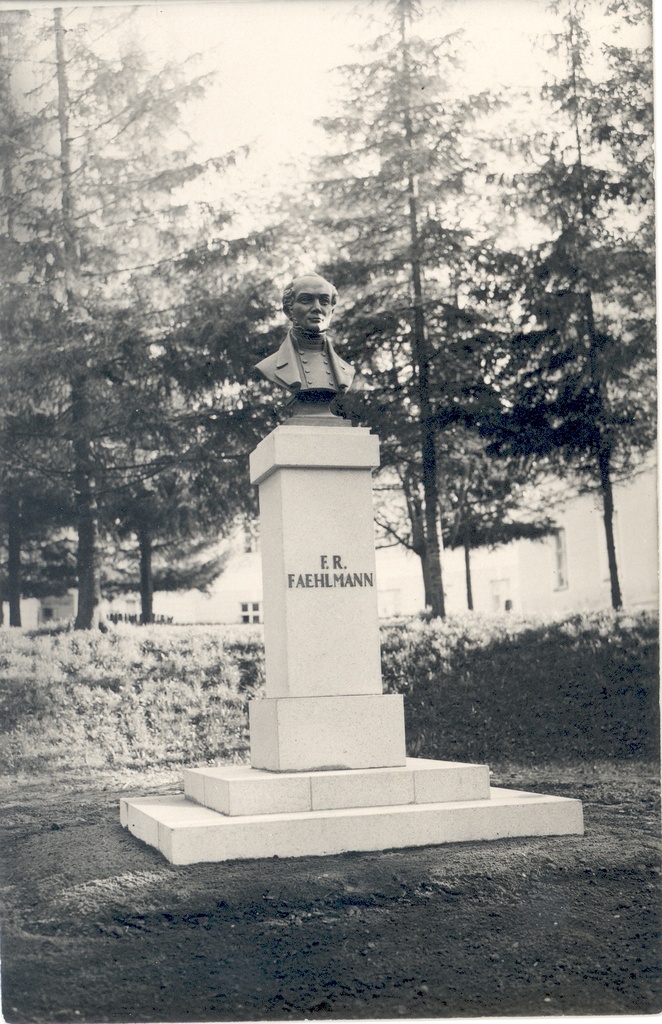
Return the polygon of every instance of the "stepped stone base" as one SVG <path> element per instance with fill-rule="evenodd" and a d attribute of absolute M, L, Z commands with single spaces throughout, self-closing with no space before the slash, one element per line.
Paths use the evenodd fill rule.
<path fill-rule="evenodd" d="M 121 822 L 134 836 L 159 850 L 171 863 L 180 864 L 274 857 L 322 856 L 351 851 L 365 851 L 526 836 L 577 834 L 584 832 L 581 801 L 489 787 L 487 766 L 409 759 L 403 768 L 282 774 L 241 767 L 193 769 L 185 772 L 185 796 L 151 797 L 121 800 Z"/>
<path fill-rule="evenodd" d="M 487 766 L 423 759 L 406 758 L 404 767 L 282 773 L 259 770 L 246 766 L 189 769 L 184 771 L 184 789 L 186 798 L 225 815 L 273 814 L 359 807 L 441 802 L 462 800 L 489 799 L 489 770 Z"/>

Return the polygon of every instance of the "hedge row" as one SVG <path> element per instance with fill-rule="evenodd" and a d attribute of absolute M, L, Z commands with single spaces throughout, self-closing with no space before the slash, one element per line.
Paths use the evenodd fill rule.
<path fill-rule="evenodd" d="M 432 624 L 413 619 L 382 628 L 382 660 L 385 691 L 405 693 L 407 745 L 409 755 L 496 763 L 595 760 L 606 758 L 657 758 L 659 745 L 657 620 L 650 615 L 577 615 L 556 623 L 472 617 Z M 160 766 L 206 761 L 242 761 L 248 758 L 247 700 L 263 694 L 264 668 L 261 628 L 257 627 L 121 627 L 106 634 L 0 631 L 0 768 L 11 771 L 38 771 L 58 767 Z"/>
<path fill-rule="evenodd" d="M 107 633 L 28 633 L 11 630 L 0 632 L 0 767 L 11 770 L 37 771 L 50 766 L 78 768 L 91 767 L 161 766 L 213 759 L 242 762 L 247 756 L 247 699 L 263 688 L 263 647 L 261 630 L 249 627 L 226 628 L 157 626 L 145 628 L 123 626 Z"/>
<path fill-rule="evenodd" d="M 640 757 L 659 758 L 659 643 L 657 618 L 649 615 L 584 614 L 556 622 L 487 619 L 418 626 L 392 626 L 384 631 L 382 660 L 385 690 L 404 693 L 409 755 L 457 760 L 534 763 Z"/>

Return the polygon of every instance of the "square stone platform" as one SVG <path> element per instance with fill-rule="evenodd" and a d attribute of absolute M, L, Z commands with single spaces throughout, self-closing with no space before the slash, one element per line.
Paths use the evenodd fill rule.
<path fill-rule="evenodd" d="M 490 787 L 488 766 L 407 758 L 405 767 L 283 773 L 238 766 L 191 769 L 184 771 L 185 795 L 121 799 L 121 824 L 139 839 L 159 850 L 171 863 L 180 864 L 274 857 L 322 856 L 351 851 L 366 851 L 514 837 L 583 834 L 582 804 L 577 800 Z"/>

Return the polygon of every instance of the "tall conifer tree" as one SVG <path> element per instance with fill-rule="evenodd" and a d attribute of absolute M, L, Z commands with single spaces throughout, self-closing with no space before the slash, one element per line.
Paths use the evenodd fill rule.
<path fill-rule="evenodd" d="M 321 161 L 318 189 L 323 202 L 319 223 L 337 240 L 339 256 L 328 272 L 343 290 L 344 315 L 338 319 L 337 330 L 346 336 L 347 349 L 375 389 L 365 402 L 364 415 L 377 415 L 387 451 L 411 442 L 415 430 L 421 494 L 417 496 L 416 472 L 403 474 L 413 487 L 410 496 L 422 514 L 417 521 L 417 548 L 423 563 L 427 599 L 433 616 L 445 615 L 440 553 L 437 444 L 439 431 L 449 420 L 449 396 L 444 390 L 453 337 L 458 318 L 457 275 L 464 272 L 471 245 L 461 211 L 467 184 L 480 162 L 466 128 L 473 118 L 486 112 L 493 101 L 485 94 L 461 97 L 451 85 L 457 58 L 457 40 L 451 36 L 431 44 L 413 33 L 423 7 L 415 0 L 389 0 L 387 31 L 370 46 L 367 61 L 345 67 L 346 99 L 341 115 L 320 122 L 338 143 L 335 153 Z"/>
<path fill-rule="evenodd" d="M 182 446 L 167 447 L 176 413 L 168 402 L 168 385 L 156 343 L 170 295 L 156 271 L 179 256 L 192 236 L 177 189 L 205 171 L 220 172 L 229 158 L 193 163 L 187 138 L 176 130 L 186 101 L 202 95 L 205 82 L 173 64 L 153 67 L 131 31 L 132 11 L 60 9 L 33 12 L 14 37 L 21 62 L 34 70 L 14 82 L 13 104 L 24 130 L 12 151 L 11 175 L 5 174 L 4 198 L 7 223 L 2 259 L 14 261 L 14 286 L 2 294 L 2 357 L 8 383 L 4 415 L 12 417 L 12 444 L 4 449 L 5 464 L 35 473 L 58 471 L 74 491 L 78 537 L 78 628 L 88 628 L 99 619 L 99 502 L 117 486 L 127 487 L 174 465 Z M 9 214 L 15 242 L 9 236 Z"/>
<path fill-rule="evenodd" d="M 651 19 L 648 5 L 640 2 L 588 4 L 586 0 L 558 0 L 552 5 L 563 25 L 555 37 L 555 49 L 565 71 L 542 91 L 551 116 L 531 140 L 520 140 L 533 168 L 515 176 L 507 202 L 524 208 L 539 222 L 542 241 L 518 255 L 513 289 L 521 305 L 523 327 L 511 336 L 508 357 L 495 366 L 494 416 L 482 419 L 482 429 L 493 436 L 494 451 L 545 457 L 557 473 L 577 478 L 586 486 L 597 487 L 602 497 L 612 605 L 618 609 L 622 603 L 614 534 L 613 478 L 626 473 L 653 442 L 655 379 L 652 106 L 652 53 L 644 32 Z M 614 19 L 616 44 L 603 47 L 606 73 L 591 80 L 591 43 L 584 24 L 587 12 L 597 6 Z M 623 19 L 643 28 L 644 46 L 626 42 L 633 29 Z"/>

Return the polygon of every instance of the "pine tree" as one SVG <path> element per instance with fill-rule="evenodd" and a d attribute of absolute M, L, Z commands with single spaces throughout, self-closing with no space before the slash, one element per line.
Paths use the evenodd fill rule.
<path fill-rule="evenodd" d="M 38 475 L 44 463 L 34 452 L 51 446 L 50 464 L 65 473 L 75 496 L 78 543 L 78 628 L 89 628 L 99 616 L 99 503 L 132 475 L 136 482 L 172 465 L 178 455 L 166 447 L 171 417 L 155 339 L 169 295 L 155 270 L 178 257 L 191 233 L 176 189 L 206 170 L 221 171 L 229 158 L 208 162 L 208 166 L 192 163 L 185 139 L 175 135 L 183 104 L 203 91 L 205 82 L 172 65 L 152 68 L 131 34 L 131 12 L 34 12 L 13 41 L 31 45 L 35 71 L 31 85 L 13 88 L 13 109 L 24 132 L 11 151 L 11 176 L 5 175 L 5 213 L 8 229 L 3 240 L 3 263 L 12 260 L 13 286 L 3 293 L 1 310 L 2 357 L 11 392 L 6 410 L 20 426 L 18 443 L 3 452 L 8 465 L 22 464 Z"/>
<path fill-rule="evenodd" d="M 440 497 L 444 547 L 451 549 L 462 548 L 464 553 L 467 605 L 473 611 L 473 598 L 471 572 L 471 551 L 479 547 L 493 548 L 520 539 L 538 539 L 554 531 L 554 523 L 533 497 L 536 486 L 545 475 L 544 462 L 542 468 L 531 458 L 498 459 L 487 454 L 484 443 L 476 434 L 459 425 L 444 435 L 443 476 L 440 480 Z"/>
<path fill-rule="evenodd" d="M 500 390 L 481 425 L 484 432 L 492 435 L 495 452 L 546 457 L 558 472 L 578 479 L 583 486 L 597 487 L 602 495 L 613 608 L 622 604 L 613 532 L 613 485 L 652 444 L 654 437 L 654 258 L 652 188 L 652 70 L 650 46 L 624 45 L 628 35 L 621 16 L 645 25 L 650 16 L 645 3 L 607 4 L 605 14 L 617 15 L 619 45 L 604 47 L 608 72 L 595 82 L 589 78 L 590 42 L 584 27 L 586 0 L 560 0 L 553 7 L 562 18 L 562 30 L 554 40 L 565 67 L 564 75 L 544 88 L 543 97 L 551 111 L 545 128 L 527 148 L 534 168 L 514 177 L 508 203 L 524 208 L 538 219 L 541 242 L 517 255 L 518 271 L 513 285 L 520 305 L 522 326 L 512 336 L 508 355 L 493 371 Z"/>
<path fill-rule="evenodd" d="M 104 510 L 112 548 L 119 553 L 103 574 L 102 587 L 104 593 L 139 592 L 141 600 L 141 624 L 153 622 L 153 595 L 156 590 L 206 589 L 222 570 L 226 561 L 213 551 L 220 537 L 228 533 L 236 520 L 242 497 L 248 491 L 242 484 L 243 472 L 230 473 L 225 465 L 209 479 L 208 468 L 196 454 L 195 458 L 174 460 L 171 468 L 126 489 L 117 488 Z M 135 538 L 133 550 L 127 547 L 127 540 Z"/>
<path fill-rule="evenodd" d="M 102 567 L 101 585 L 104 596 L 112 597 L 116 595 L 139 592 L 141 605 L 140 624 L 148 624 L 154 621 L 153 598 L 157 591 L 206 590 L 222 572 L 227 561 L 227 553 L 219 554 L 208 532 L 201 531 L 196 535 L 189 526 L 188 530 L 172 521 L 183 511 L 189 511 L 178 496 L 170 495 L 169 501 L 158 504 L 153 493 L 124 504 L 105 543 L 106 553 Z"/>
<path fill-rule="evenodd" d="M 407 462 L 410 500 L 417 489 L 411 466 L 411 428 L 417 432 L 418 470 L 422 486 L 421 519 L 417 519 L 417 547 L 423 562 L 427 595 L 433 616 L 444 616 L 438 517 L 438 432 L 454 418 L 444 370 L 457 359 L 451 348 L 459 313 L 457 285 L 471 259 L 471 241 L 460 211 L 470 182 L 481 162 L 466 128 L 472 120 L 489 110 L 492 102 L 487 95 L 461 96 L 453 92 L 451 79 L 457 60 L 457 42 L 452 36 L 433 44 L 413 35 L 413 27 L 423 10 L 415 0 L 394 0 L 387 5 L 390 21 L 387 33 L 375 40 L 369 60 L 345 68 L 347 98 L 341 115 L 321 121 L 329 134 L 343 143 L 336 153 L 322 160 L 317 188 L 323 203 L 319 223 L 334 236 L 340 254 L 328 267 L 329 276 L 343 291 L 344 312 L 335 328 L 346 340 L 346 352 L 361 366 L 366 392 L 363 415 L 381 431 L 387 463 Z"/>

